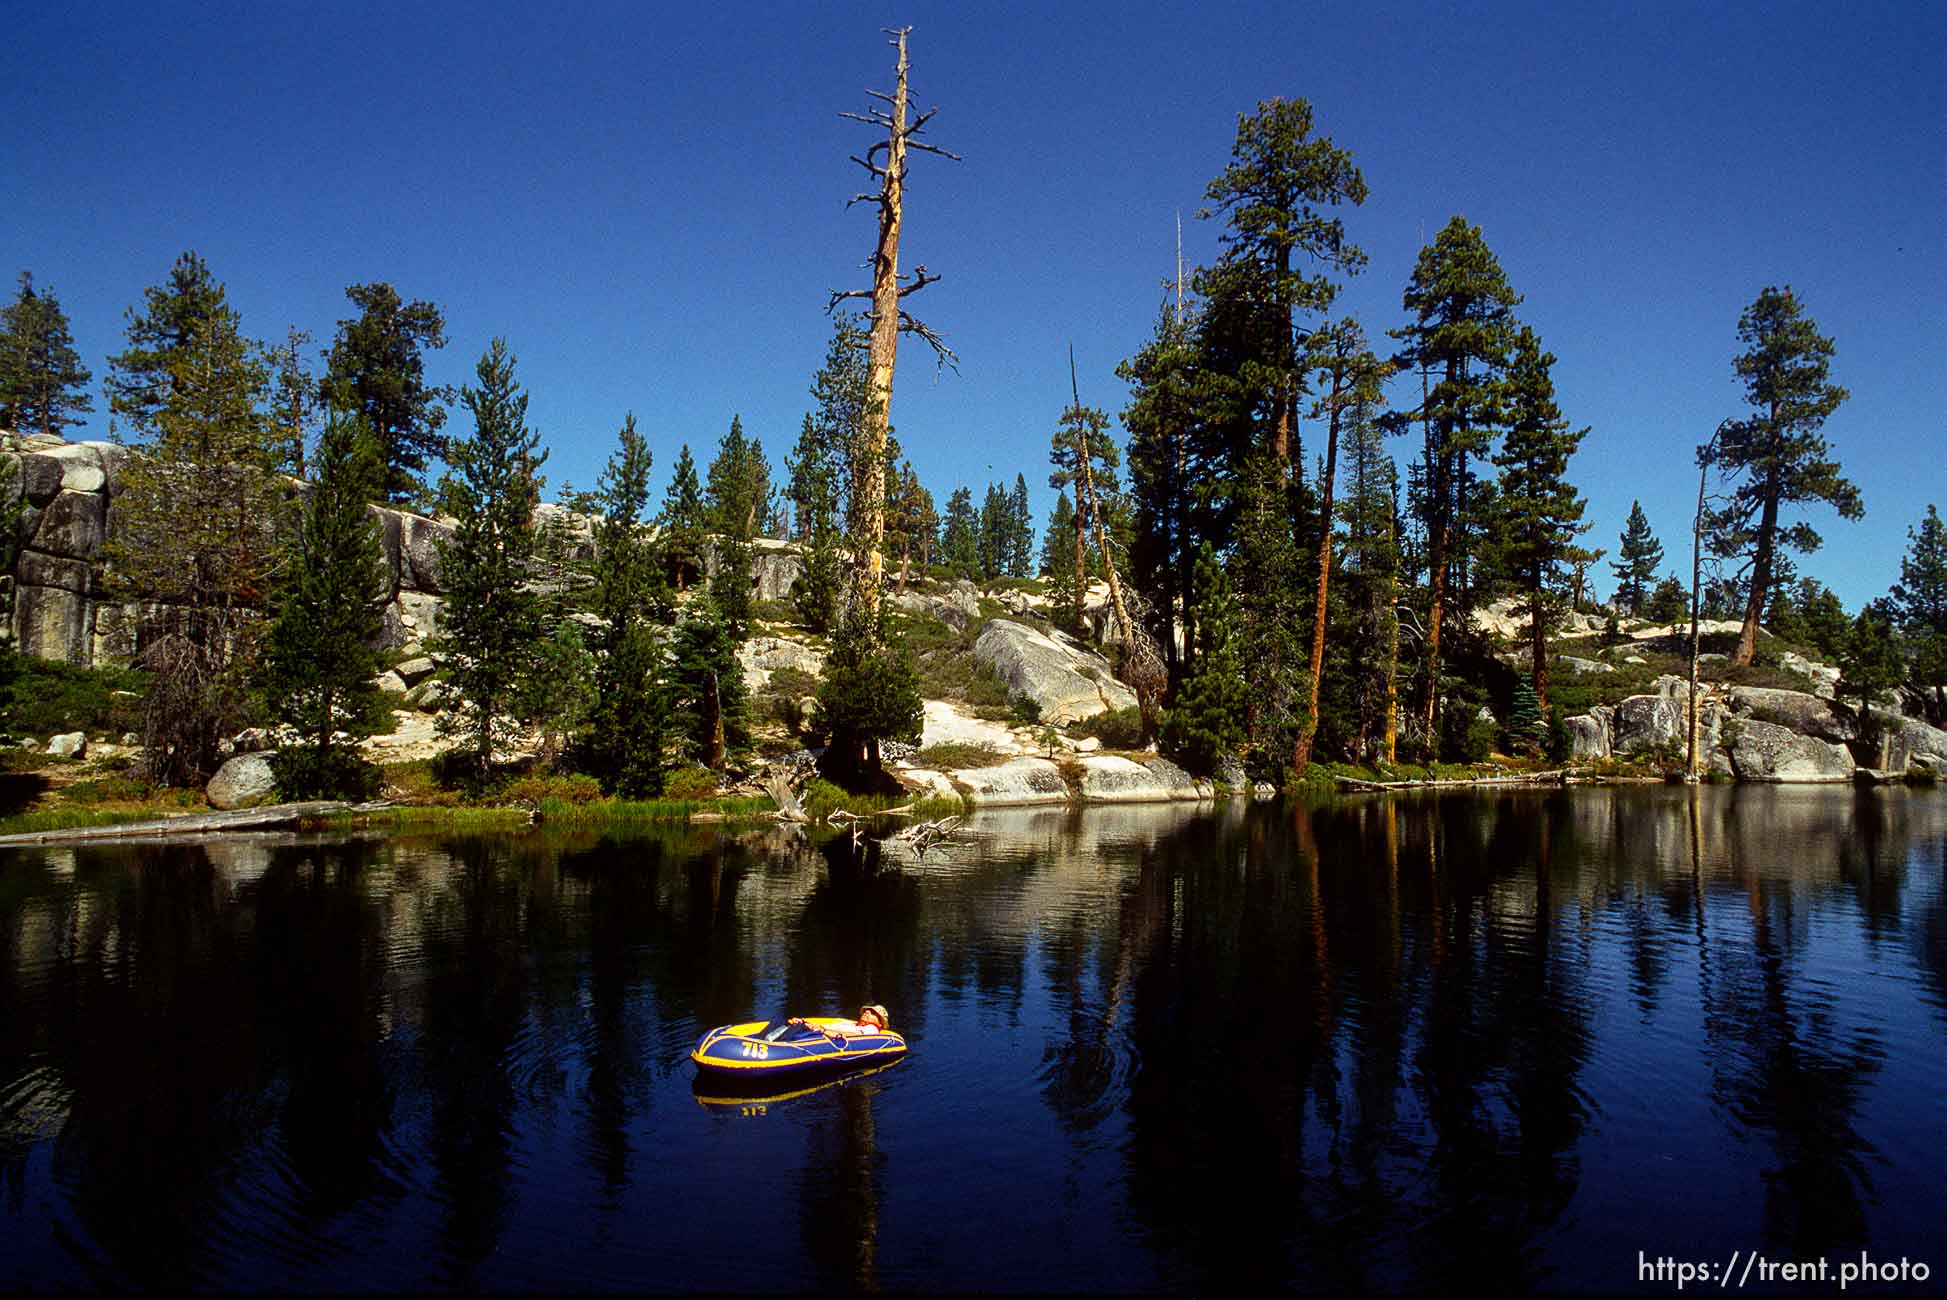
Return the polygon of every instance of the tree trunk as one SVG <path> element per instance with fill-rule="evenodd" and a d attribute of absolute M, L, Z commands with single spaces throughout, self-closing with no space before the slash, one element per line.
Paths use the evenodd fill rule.
<path fill-rule="evenodd" d="M 1429 612 L 1426 663 L 1426 699 L 1423 713 L 1427 759 L 1430 763 L 1438 754 L 1438 734 L 1440 641 L 1446 582 L 1446 525 L 1442 520 L 1429 534 L 1429 584 L 1431 603 Z"/>
<path fill-rule="evenodd" d="M 1386 664 L 1386 695 L 1383 754 L 1385 763 L 1390 766 L 1397 762 L 1398 704 L 1397 678 L 1398 674 L 1399 628 L 1396 608 L 1391 621 Z M 1396 602 L 1397 594 L 1395 589 L 1394 597 Z"/>
<path fill-rule="evenodd" d="M 1074 517 L 1075 588 L 1073 598 L 1073 619 L 1075 631 L 1079 634 L 1084 626 L 1084 603 L 1086 587 L 1086 510 L 1082 501 L 1078 499 Z"/>
<path fill-rule="evenodd" d="M 1770 587 L 1776 547 L 1776 533 L 1779 508 L 1779 495 L 1775 483 L 1769 485 L 1761 516 L 1746 611 L 1737 646 L 1731 661 L 1733 667 L 1748 667 L 1753 662 L 1759 622 Z"/>
<path fill-rule="evenodd" d="M 1135 631 L 1131 624 L 1121 593 L 1113 558 L 1108 548 L 1100 508 L 1093 485 L 1091 455 L 1085 428 L 1079 434 L 1082 482 L 1088 503 L 1088 515 L 1093 521 L 1097 549 L 1101 556 L 1110 593 L 1111 605 L 1117 624 L 1122 630 L 1126 647 L 1133 652 L 1135 645 Z"/>
<path fill-rule="evenodd" d="M 1317 726 L 1325 644 L 1328 596 L 1333 550 L 1333 501 L 1340 413 L 1338 403 L 1333 400 L 1327 427 L 1327 454 L 1321 489 L 1321 536 L 1319 546 L 1319 569 L 1309 670 L 1310 706 L 1295 744 L 1293 765 L 1301 778 L 1309 766 Z M 1332 398 L 1338 398 L 1341 385 L 1340 375 L 1334 373 Z"/>
<path fill-rule="evenodd" d="M 858 494 L 853 503 L 854 516 L 859 522 L 856 540 L 860 554 L 855 576 L 856 589 L 868 617 L 877 615 L 883 571 L 885 453 L 900 319 L 898 272 L 898 254 L 903 215 L 903 184 L 907 159 L 908 69 L 906 31 L 897 32 L 898 57 L 895 88 L 890 109 L 891 126 L 879 206 L 879 232 L 873 260 L 872 321 L 868 354 L 869 398 L 865 415 L 863 445 L 854 452 L 865 461 L 861 471 L 853 474 Z"/>
<path fill-rule="evenodd" d="M 1537 573 L 1530 599 L 1532 667 L 1532 682 L 1543 717 L 1546 717 L 1548 706 L 1548 672 L 1544 596 Z"/>
<path fill-rule="evenodd" d="M 709 731 L 710 738 L 706 766 L 713 771 L 721 772 L 725 766 L 726 744 L 718 675 L 712 670 L 705 699 L 705 707 L 710 726 Z"/>

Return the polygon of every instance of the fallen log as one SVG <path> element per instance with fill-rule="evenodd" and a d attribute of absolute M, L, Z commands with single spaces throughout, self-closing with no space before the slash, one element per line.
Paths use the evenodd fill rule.
<path fill-rule="evenodd" d="M 1567 774 L 1565 768 L 1545 772 L 1460 779 L 1412 780 L 1389 782 L 1375 782 L 1343 775 L 1336 776 L 1336 782 L 1355 790 L 1369 792 L 1506 785 L 1566 784 Z"/>
<path fill-rule="evenodd" d="M 393 806 L 385 802 L 357 804 L 340 801 L 313 801 L 205 814 L 192 814 L 133 823 L 21 833 L 0 836 L 0 847 L 215 833 L 237 830 L 287 827 L 340 814 L 370 812 Z"/>

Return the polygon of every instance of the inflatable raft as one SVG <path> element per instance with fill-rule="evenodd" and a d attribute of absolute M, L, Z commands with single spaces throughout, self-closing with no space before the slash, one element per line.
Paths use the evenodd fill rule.
<path fill-rule="evenodd" d="M 699 1070 L 721 1077 L 733 1076 L 748 1081 L 796 1078 L 868 1064 L 884 1064 L 904 1057 L 908 1047 L 902 1036 L 880 1026 L 862 1030 L 857 1021 L 830 1017 L 745 1022 L 716 1028 L 705 1034 L 690 1055 Z"/>

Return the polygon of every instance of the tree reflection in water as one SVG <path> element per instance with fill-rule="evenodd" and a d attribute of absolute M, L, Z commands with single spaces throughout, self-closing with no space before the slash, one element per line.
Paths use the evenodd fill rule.
<path fill-rule="evenodd" d="M 288 837 L 15 854 L 0 864 L 0 1281 L 12 1285 L 864 1289 L 1423 1287 L 1461 1276 L 1503 1288 L 1618 1285 L 1605 1218 L 1664 1233 L 1660 1248 L 1724 1241 L 1811 1256 L 1856 1247 L 1916 1250 L 1943 1167 L 1931 1081 L 1947 1064 L 1946 800 L 1922 793 L 1662 788 L 1338 799 L 1222 809 L 1041 810 L 980 818 L 954 851 L 918 863 L 870 842 L 730 825 L 629 834 L 318 841 Z M 776 1012 L 848 1011 L 884 1001 L 916 1050 L 899 1068 L 738 1116 L 693 1104 L 687 1051 L 703 1027 Z M 1705 1154 L 1714 1209 L 1687 1211 L 1646 1148 Z"/>

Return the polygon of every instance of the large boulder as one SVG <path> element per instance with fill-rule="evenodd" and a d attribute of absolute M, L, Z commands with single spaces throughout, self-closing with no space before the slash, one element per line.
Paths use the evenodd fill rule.
<path fill-rule="evenodd" d="M 952 774 L 955 784 L 968 802 L 983 805 L 1027 805 L 1065 803 L 1069 800 L 1069 790 L 1054 762 L 1043 758 L 1021 757 L 997 766 L 958 770 Z"/>
<path fill-rule="evenodd" d="M 456 531 L 452 524 L 418 515 L 402 515 L 401 585 L 423 594 L 437 595 L 442 593 L 440 570 L 440 553 L 443 547 L 451 544 Z"/>
<path fill-rule="evenodd" d="M 1569 736 L 1571 758 L 1577 760 L 1593 760 L 1610 758 L 1613 752 L 1612 725 L 1615 709 L 1607 705 L 1594 707 L 1589 713 L 1565 718 L 1564 724 Z"/>
<path fill-rule="evenodd" d="M 1743 686 L 1732 686 L 1727 693 L 1731 711 L 1735 716 L 1778 725 L 1800 734 L 1834 742 L 1843 742 L 1856 738 L 1857 726 L 1851 715 L 1837 710 L 1829 700 L 1813 694 L 1789 690 Z"/>
<path fill-rule="evenodd" d="M 15 637 L 20 653 L 37 658 L 86 665 L 91 660 L 92 640 L 89 629 L 89 600 L 85 595 L 60 588 L 22 585 L 15 592 Z"/>
<path fill-rule="evenodd" d="M 213 808 L 225 811 L 256 806 L 270 802 L 275 792 L 275 778 L 270 765 L 271 754 L 267 752 L 253 752 L 239 755 L 228 760 L 211 779 L 206 787 L 205 798 Z"/>
<path fill-rule="evenodd" d="M 761 636 L 750 639 L 740 646 L 736 656 L 744 671 L 747 687 L 752 690 L 763 690 L 769 685 L 771 673 L 780 669 L 790 669 L 815 677 L 822 675 L 826 656 L 817 649 L 802 642 L 780 637 Z"/>
<path fill-rule="evenodd" d="M 920 744 L 922 748 L 943 744 L 971 745 L 1008 753 L 1018 752 L 1020 748 L 1012 730 L 1004 724 L 971 717 L 947 701 L 929 700 L 923 703 L 923 729 Z"/>
<path fill-rule="evenodd" d="M 1833 782 L 1850 780 L 1855 764 L 1846 746 L 1797 733 L 1781 725 L 1744 718 L 1729 730 L 1727 746 L 1732 769 L 1739 780 L 1786 783 Z"/>
<path fill-rule="evenodd" d="M 1618 756 L 1659 750 L 1669 745 L 1684 743 L 1687 738 L 1687 720 L 1683 703 L 1660 695 L 1629 696 L 1616 706 L 1612 724 L 1611 751 Z"/>
<path fill-rule="evenodd" d="M 993 670 L 1008 686 L 1011 693 L 1033 700 L 1039 707 L 1042 722 L 1058 725 L 1137 705 L 1134 693 L 1114 678 L 1106 660 L 1061 633 L 1047 634 L 1023 624 L 997 619 L 986 623 L 974 645 L 975 660 Z"/>
<path fill-rule="evenodd" d="M 43 453 L 32 453 L 20 456 L 18 472 L 22 493 L 29 502 L 43 507 L 61 490 L 65 472 L 65 465 L 56 457 Z"/>
<path fill-rule="evenodd" d="M 969 580 L 960 579 L 943 593 L 924 593 L 916 591 L 897 593 L 889 598 L 894 607 L 911 614 L 940 621 L 962 632 L 980 616 L 978 591 Z"/>
<path fill-rule="evenodd" d="M 89 593 L 91 572 L 85 560 L 50 555 L 39 551 L 24 551 L 19 554 L 16 573 L 17 581 L 24 586 L 50 587 L 80 594 Z"/>
<path fill-rule="evenodd" d="M 1781 668 L 1807 678 L 1813 683 L 1813 693 L 1821 698 L 1830 699 L 1835 698 L 1837 685 L 1841 673 L 1838 667 L 1810 660 L 1794 652 L 1788 651 L 1781 655 L 1779 663 Z"/>
<path fill-rule="evenodd" d="M 55 494 L 42 511 L 32 542 L 34 549 L 77 560 L 87 560 L 95 557 L 104 540 L 107 514 L 107 497 L 99 492 L 78 492 L 64 489 Z"/>
<path fill-rule="evenodd" d="M 54 736 L 49 741 L 45 752 L 52 756 L 66 758 L 80 758 L 86 755 L 88 747 L 86 734 L 78 731 Z"/>
<path fill-rule="evenodd" d="M 1612 664 L 1570 655 L 1557 656 L 1556 664 L 1565 670 L 1579 674 L 1609 674 L 1617 671 Z"/>

